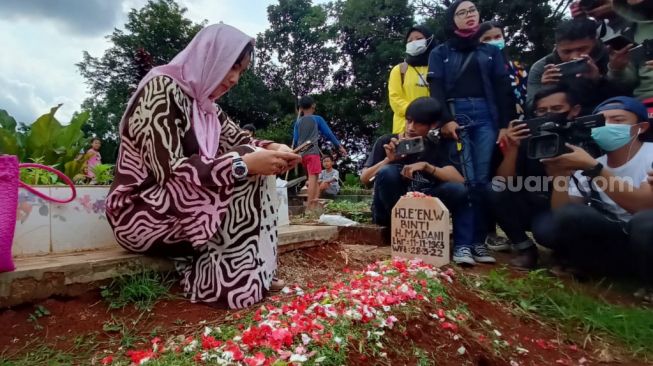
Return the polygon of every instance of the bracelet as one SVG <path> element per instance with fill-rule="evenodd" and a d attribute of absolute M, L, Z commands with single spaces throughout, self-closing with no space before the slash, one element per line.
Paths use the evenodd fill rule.
<path fill-rule="evenodd" d="M 436 167 L 431 165 L 433 168 L 430 173 L 431 175 L 435 177 L 436 173 Z"/>

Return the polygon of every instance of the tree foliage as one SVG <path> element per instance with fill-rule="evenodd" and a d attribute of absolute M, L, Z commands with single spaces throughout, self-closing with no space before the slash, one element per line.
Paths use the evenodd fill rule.
<path fill-rule="evenodd" d="M 562 17 L 562 7 L 553 8 L 548 1 L 513 0 L 474 0 L 481 15 L 481 21 L 497 20 L 504 26 L 506 34 L 507 50 L 512 58 L 531 64 L 551 51 L 553 47 L 554 39 L 552 30 Z M 445 21 L 444 16 L 446 8 L 454 1 L 448 0 L 413 0 L 413 4 L 419 17 L 434 30 L 436 38 L 440 41 L 445 41 L 444 28 Z"/>
<path fill-rule="evenodd" d="M 302 96 L 307 94 L 320 92 L 324 90 L 330 77 L 332 64 L 335 60 L 335 48 L 330 44 L 331 36 L 331 29 L 327 23 L 327 11 L 324 7 L 312 4 L 312 0 L 279 0 L 279 4 L 268 6 L 268 19 L 271 27 L 259 37 L 259 46 L 260 52 L 268 63 L 273 63 L 277 76 L 285 80 L 288 87 L 294 96 Z"/>
<path fill-rule="evenodd" d="M 142 9 L 131 9 L 124 29 L 115 29 L 107 38 L 113 45 L 100 57 L 94 57 L 85 51 L 81 62 L 77 64 L 81 75 L 86 79 L 91 97 L 84 101 L 82 109 L 90 112 L 90 119 L 85 128 L 86 133 L 103 139 L 102 154 L 109 162 L 116 155 L 117 139 L 117 128 L 129 98 L 142 78 L 152 67 L 166 63 L 185 47 L 204 24 L 196 24 L 185 17 L 186 9 L 180 6 L 173 0 L 150 0 Z"/>
<path fill-rule="evenodd" d="M 318 102 L 318 113 L 324 116 L 338 137 L 343 140 L 355 159 L 361 160 L 376 137 L 390 130 L 392 112 L 388 104 L 387 79 L 391 68 L 404 59 L 404 39 L 407 29 L 415 23 L 425 23 L 431 27 L 439 41 L 444 41 L 443 14 L 451 0 L 333 0 L 325 4 L 315 5 L 312 0 L 279 0 L 268 8 L 269 28 L 257 36 L 255 64 L 241 79 L 239 84 L 220 100 L 219 104 L 232 119 L 241 124 L 252 123 L 261 129 L 259 136 L 289 143 L 292 133 L 292 125 L 296 117 L 295 103 L 298 96 L 312 94 Z M 194 23 L 185 17 L 186 10 L 172 0 L 150 0 L 143 8 L 132 10 L 123 30 L 116 29 L 107 37 L 112 45 L 101 57 L 93 57 L 86 52 L 78 66 L 89 86 L 91 97 L 84 102 L 83 109 L 91 114 L 85 132 L 103 139 L 103 157 L 111 163 L 117 139 L 117 127 L 129 97 L 139 81 L 151 67 L 167 62 L 186 45 L 204 24 Z M 569 0 L 535 2 L 526 0 L 476 0 L 483 20 L 497 19 L 506 27 L 510 57 L 531 63 L 551 51 L 553 44 L 552 32 Z M 348 167 L 354 169 L 353 161 L 347 160 Z"/>

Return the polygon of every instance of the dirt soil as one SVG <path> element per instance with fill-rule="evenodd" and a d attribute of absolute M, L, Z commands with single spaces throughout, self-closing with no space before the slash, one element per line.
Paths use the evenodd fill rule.
<path fill-rule="evenodd" d="M 460 338 L 453 339 L 452 333 L 441 328 L 431 315 L 437 311 L 435 304 L 422 309 L 422 314 L 412 314 L 401 320 L 409 325 L 404 328 L 394 328 L 386 333 L 388 356 L 382 359 L 374 358 L 354 350 L 349 355 L 348 365 L 418 365 L 419 357 L 406 350 L 423 349 L 433 365 L 515 365 L 511 360 L 519 360 L 519 365 L 562 365 L 598 364 L 605 349 L 601 345 L 588 344 L 583 347 L 583 342 L 535 320 L 518 316 L 507 310 L 505 305 L 485 301 L 455 280 L 448 293 L 459 306 L 468 312 L 470 321 L 463 323 L 457 333 Z M 238 312 L 216 309 L 202 304 L 192 304 L 178 296 L 158 302 L 151 312 L 142 312 L 132 307 L 119 310 L 109 310 L 99 291 L 95 290 L 75 298 L 53 298 L 37 303 L 0 311 L 0 355 L 9 356 L 20 354 L 42 344 L 68 353 L 83 348 L 93 348 L 97 351 L 106 348 L 116 349 L 127 333 L 146 340 L 152 337 L 192 333 L 206 325 L 226 324 L 247 314 L 248 310 Z M 390 257 L 390 248 L 365 245 L 330 244 L 325 246 L 286 253 L 280 256 L 279 277 L 290 283 L 296 283 L 307 290 L 347 276 L 348 269 L 355 270 L 363 269 L 369 263 Z M 28 320 L 38 304 L 49 310 L 50 315 L 38 319 L 38 324 Z M 620 364 L 637 365 L 642 363 L 622 357 Z M 521 344 L 530 352 L 517 354 L 514 348 Z M 465 357 L 460 357 L 461 338 L 465 348 Z M 124 331 L 117 330 L 109 325 L 122 325 Z M 173 288 L 173 294 L 179 294 L 179 288 Z"/>

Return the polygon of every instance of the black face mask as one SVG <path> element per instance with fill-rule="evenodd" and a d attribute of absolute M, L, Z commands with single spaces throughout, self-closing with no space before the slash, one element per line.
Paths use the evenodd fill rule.
<path fill-rule="evenodd" d="M 553 122 L 561 124 L 566 122 L 570 119 L 568 117 L 569 111 L 564 111 L 566 112 L 561 112 L 555 113 L 551 112 L 544 115 L 543 117 L 547 118 L 548 123 L 549 122 Z"/>

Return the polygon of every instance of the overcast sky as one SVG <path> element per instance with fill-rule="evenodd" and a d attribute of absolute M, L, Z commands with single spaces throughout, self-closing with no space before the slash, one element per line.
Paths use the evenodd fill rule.
<path fill-rule="evenodd" d="M 67 123 L 74 111 L 78 110 L 87 93 L 86 85 L 74 64 L 82 60 L 82 51 L 87 50 L 92 56 L 100 56 L 109 45 L 104 38 L 116 27 L 122 28 L 130 8 L 141 8 L 147 0 L 0 0 L 0 109 L 5 109 L 19 121 L 29 123 L 59 103 L 64 104 L 57 114 L 58 120 Z M 223 21 L 240 29 L 253 36 L 267 28 L 267 6 L 278 1 L 272 0 L 176 0 L 181 5 L 188 8 L 187 16 L 195 22 L 207 19 L 209 24 Z"/>

